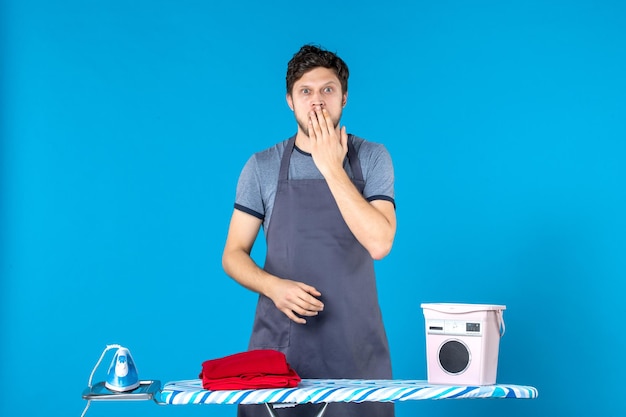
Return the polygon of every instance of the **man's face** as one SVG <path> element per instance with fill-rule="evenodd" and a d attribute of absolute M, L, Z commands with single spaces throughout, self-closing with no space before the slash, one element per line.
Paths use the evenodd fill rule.
<path fill-rule="evenodd" d="M 329 113 L 336 129 L 339 124 L 343 108 L 346 104 L 347 94 L 342 93 L 341 83 L 333 70 L 322 67 L 318 67 L 307 72 L 297 81 L 294 84 L 291 94 L 287 93 L 287 101 L 290 107 L 294 112 L 300 131 L 304 133 L 308 136 L 309 113 L 317 108 L 325 108 Z"/>

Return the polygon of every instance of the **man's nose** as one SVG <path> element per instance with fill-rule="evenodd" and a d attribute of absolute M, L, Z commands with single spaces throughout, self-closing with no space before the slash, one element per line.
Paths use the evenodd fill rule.
<path fill-rule="evenodd" d="M 325 105 L 324 101 L 320 93 L 318 92 L 314 92 L 311 98 L 311 107 L 313 108 L 318 107 L 322 107 L 322 109 Z"/>
<path fill-rule="evenodd" d="M 325 107 L 325 103 L 324 102 L 321 98 L 317 98 L 315 96 L 311 102 L 311 108 L 314 109 L 320 107 L 318 108 L 323 108 Z"/>

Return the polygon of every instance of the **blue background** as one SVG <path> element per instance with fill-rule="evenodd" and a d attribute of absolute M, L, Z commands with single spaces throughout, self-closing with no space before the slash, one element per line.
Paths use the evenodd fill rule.
<path fill-rule="evenodd" d="M 221 270 L 221 256 L 239 171 L 250 155 L 294 134 L 296 125 L 283 97 L 286 63 L 303 43 L 315 42 L 339 53 L 351 67 L 350 94 L 344 121 L 350 132 L 387 145 L 396 169 L 398 231 L 393 253 L 375 265 L 396 378 L 426 379 L 422 302 L 504 303 L 507 332 L 501 342 L 498 382 L 535 385 L 541 395 L 534 401 L 425 401 L 398 404 L 398 416 L 624 415 L 626 408 L 624 392 L 624 280 L 626 276 L 626 7 L 619 1 L 411 1 L 300 3 L 288 1 L 68 1 L 4 0 L 1 7 L 1 282 L 0 415 L 80 415 L 86 402 L 80 396 L 105 345 L 118 342 L 130 348 L 142 378 L 169 381 L 196 377 L 202 361 L 245 350 L 256 297 L 230 280 Z M 160 407 L 148 402 L 108 403 L 93 403 L 87 415 L 233 416 L 232 406 Z M 94 376 L 94 382 L 104 379 L 112 351 Z M 259 242 L 254 253 L 262 262 L 263 245 Z"/>

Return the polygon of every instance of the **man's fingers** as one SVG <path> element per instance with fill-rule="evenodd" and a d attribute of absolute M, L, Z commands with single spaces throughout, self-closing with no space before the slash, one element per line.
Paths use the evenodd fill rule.
<path fill-rule="evenodd" d="M 317 107 L 310 112 L 310 120 L 311 120 L 316 133 L 323 135 L 329 134 L 333 129 L 333 125 L 332 121 L 328 112 L 325 108 Z"/>
<path fill-rule="evenodd" d="M 334 130 L 334 126 L 330 115 L 327 109 L 323 108 L 321 111 L 321 120 L 323 120 L 323 128 L 330 133 Z"/>
<path fill-rule="evenodd" d="M 309 117 L 309 137 L 312 139 L 320 138 L 321 139 L 322 134 L 322 130 L 320 124 L 320 119 L 318 116 L 317 112 L 313 111 L 311 111 Z"/>
<path fill-rule="evenodd" d="M 314 287 L 304 283 L 300 282 L 298 284 L 300 287 L 302 289 L 307 293 L 312 295 L 316 297 L 321 296 L 321 293 Z"/>
<path fill-rule="evenodd" d="M 288 309 L 283 309 L 282 311 L 287 317 L 293 321 L 298 324 L 306 324 L 306 320 L 300 317 L 296 316 L 292 310 Z"/>
<path fill-rule="evenodd" d="M 300 287 L 305 293 L 300 296 L 301 300 L 309 305 L 313 310 L 320 311 L 323 309 L 324 305 L 317 297 L 321 297 L 321 293 L 315 288 L 305 284 L 300 283 Z"/>
<path fill-rule="evenodd" d="M 316 298 L 322 295 L 316 288 L 301 282 L 297 282 L 286 280 L 281 280 L 280 282 L 284 284 L 278 294 L 283 294 L 275 299 L 276 307 L 286 315 L 291 320 L 299 324 L 305 324 L 306 320 L 302 316 L 307 317 L 316 316 L 324 307 L 323 303 Z"/>
<path fill-rule="evenodd" d="M 318 312 L 320 311 L 301 307 L 300 306 L 294 305 L 292 309 L 293 312 L 296 313 L 301 316 L 316 316 L 320 313 Z"/>
<path fill-rule="evenodd" d="M 324 306 L 322 302 L 315 298 L 309 295 L 300 295 L 299 297 L 290 302 L 289 308 L 298 314 L 303 315 L 309 315 L 307 316 L 315 315 L 319 312 L 323 310 Z"/>
<path fill-rule="evenodd" d="M 290 319 L 296 323 L 301 324 L 306 324 L 306 320 L 301 316 L 307 317 L 311 317 L 316 316 L 320 313 L 316 310 L 313 310 L 301 307 L 295 304 L 290 308 L 286 308 L 282 310 Z"/>
<path fill-rule="evenodd" d="M 342 147 L 347 147 L 347 141 L 348 139 L 347 130 L 345 126 L 342 126 L 341 129 L 340 133 L 341 135 L 341 141 Z"/>

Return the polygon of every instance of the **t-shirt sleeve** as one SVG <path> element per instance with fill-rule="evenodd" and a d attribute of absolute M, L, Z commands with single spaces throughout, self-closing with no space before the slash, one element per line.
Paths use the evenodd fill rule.
<path fill-rule="evenodd" d="M 241 172 L 237 184 L 235 202 L 235 208 L 263 220 L 265 216 L 264 206 L 262 197 L 260 176 L 259 175 L 258 162 L 255 155 L 249 158 Z"/>
<path fill-rule="evenodd" d="M 391 202 L 395 205 L 395 195 L 394 184 L 395 180 L 392 160 L 388 151 L 384 145 L 370 142 L 367 150 L 363 149 L 365 153 L 364 157 L 367 159 L 363 165 L 367 167 L 364 174 L 366 183 L 363 193 L 364 197 L 369 201 L 380 200 L 386 200 Z"/>

